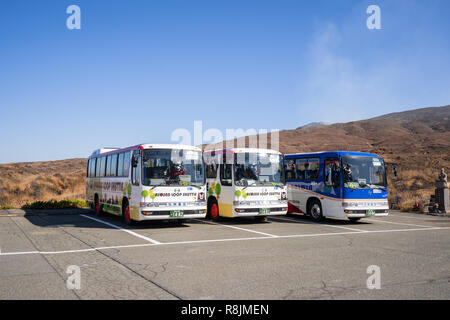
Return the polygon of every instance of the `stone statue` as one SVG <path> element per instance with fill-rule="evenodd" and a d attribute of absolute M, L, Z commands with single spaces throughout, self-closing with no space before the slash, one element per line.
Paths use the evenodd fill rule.
<path fill-rule="evenodd" d="M 444 168 L 442 168 L 439 175 L 437 180 L 435 183 L 436 188 L 435 193 L 435 200 L 439 205 L 439 206 L 438 210 L 442 213 L 450 213 L 450 191 L 448 187 L 447 174 L 445 173 Z"/>
<path fill-rule="evenodd" d="M 444 168 L 441 168 L 441 171 L 438 177 L 438 180 L 436 181 L 443 182 L 447 183 L 447 175 L 444 170 Z"/>

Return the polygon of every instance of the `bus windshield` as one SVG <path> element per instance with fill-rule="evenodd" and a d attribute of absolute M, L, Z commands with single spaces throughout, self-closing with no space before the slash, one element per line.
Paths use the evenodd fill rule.
<path fill-rule="evenodd" d="M 384 163 L 382 159 L 376 157 L 364 156 L 347 156 L 342 158 L 342 166 L 344 187 L 355 189 L 364 189 L 368 188 L 375 189 L 381 189 L 385 190 L 387 185 L 386 182 L 386 175 Z"/>
<path fill-rule="evenodd" d="M 202 186 L 205 182 L 204 167 L 202 155 L 201 151 L 186 150 L 180 149 L 147 149 L 143 151 L 142 158 L 143 162 L 142 169 L 143 170 L 142 181 L 143 185 L 148 186 L 180 185 L 181 186 Z"/>
<path fill-rule="evenodd" d="M 245 186 L 278 185 L 282 184 L 283 179 L 282 160 L 282 156 L 277 154 L 263 153 L 239 153 L 235 155 L 235 185 L 240 186 Z"/>

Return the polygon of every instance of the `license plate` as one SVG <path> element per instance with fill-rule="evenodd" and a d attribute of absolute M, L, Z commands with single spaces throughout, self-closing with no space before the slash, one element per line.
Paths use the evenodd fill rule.
<path fill-rule="evenodd" d="M 366 210 L 366 216 L 373 216 L 375 214 L 375 210 Z"/>
<path fill-rule="evenodd" d="M 270 209 L 268 208 L 260 208 L 259 210 L 259 214 L 268 214 L 270 213 Z"/>
<path fill-rule="evenodd" d="M 183 217 L 184 213 L 184 211 L 182 210 L 173 210 L 171 211 L 170 212 L 170 217 Z"/>

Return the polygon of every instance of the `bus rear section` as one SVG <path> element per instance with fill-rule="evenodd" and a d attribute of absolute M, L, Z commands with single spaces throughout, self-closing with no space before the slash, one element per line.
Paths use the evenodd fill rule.
<path fill-rule="evenodd" d="M 163 144 L 143 144 L 131 147 L 104 152 L 97 152 L 92 155 L 89 160 L 99 164 L 98 170 L 94 170 L 94 176 L 89 168 L 96 165 L 88 165 L 87 197 L 97 214 L 106 212 L 122 216 L 126 224 L 131 224 L 135 221 L 177 219 L 204 218 L 206 214 L 206 195 L 204 163 L 201 149 L 190 146 Z"/>
<path fill-rule="evenodd" d="M 208 216 L 214 220 L 224 217 L 230 218 L 241 217 L 255 217 L 259 220 L 265 220 L 267 216 L 276 215 L 285 215 L 287 211 L 287 196 L 282 167 L 282 156 L 278 151 L 263 149 L 235 148 L 210 151 L 205 151 L 205 156 L 208 194 Z"/>
<path fill-rule="evenodd" d="M 298 214 L 305 214 L 318 221 L 326 217 L 345 218 L 356 221 L 362 218 L 374 216 L 385 216 L 389 214 L 388 197 L 388 192 L 385 166 L 383 158 L 375 154 L 344 151 L 323 152 L 302 154 L 286 154 L 284 158 L 284 167 L 288 191 L 289 213 Z"/>

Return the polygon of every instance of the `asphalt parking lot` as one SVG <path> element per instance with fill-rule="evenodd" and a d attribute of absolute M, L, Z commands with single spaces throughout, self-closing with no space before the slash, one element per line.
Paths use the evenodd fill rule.
<path fill-rule="evenodd" d="M 174 222 L 148 222 L 132 227 L 125 226 L 119 217 L 107 216 L 97 218 L 90 214 L 23 216 L 0 216 L 0 299 L 406 299 L 450 299 L 450 218 L 394 212 L 389 217 L 371 218 L 354 223 L 344 220 L 327 220 L 322 223 L 314 223 L 305 217 L 293 216 L 273 217 L 267 222 L 256 222 L 252 219 L 226 220 L 215 223 L 208 220 L 188 220 L 180 225 Z M 369 276 L 366 269 L 372 265 L 379 266 L 381 289 L 369 289 L 366 284 Z M 78 266 L 80 271 L 80 289 L 67 289 L 68 266 Z"/>

